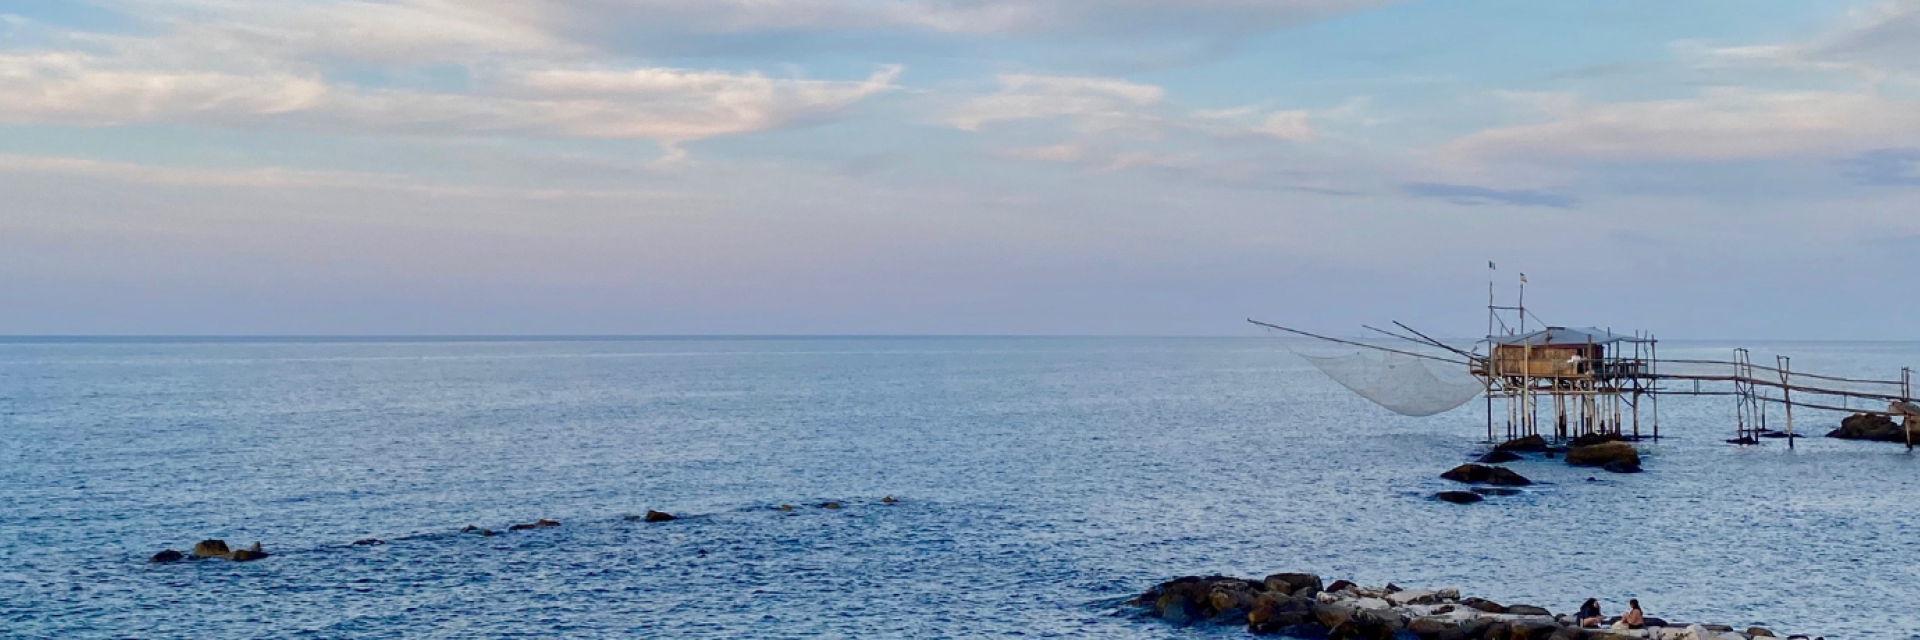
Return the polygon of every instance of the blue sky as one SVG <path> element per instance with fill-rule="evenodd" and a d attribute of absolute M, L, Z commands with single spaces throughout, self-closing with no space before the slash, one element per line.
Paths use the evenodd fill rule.
<path fill-rule="evenodd" d="M 1394 318 L 1452 336 L 1475 331 L 1492 261 L 1504 296 L 1523 270 L 1547 319 L 1701 338 L 1912 339 L 1920 258 L 1920 1 L 1034 0 L 108 0 L 0 3 L 0 299 L 0 334 L 885 333 L 1243 335 L 1248 315 L 1331 331 Z"/>

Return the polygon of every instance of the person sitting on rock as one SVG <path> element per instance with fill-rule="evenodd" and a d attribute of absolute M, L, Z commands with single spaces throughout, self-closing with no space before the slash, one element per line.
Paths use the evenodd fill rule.
<path fill-rule="evenodd" d="M 1576 615 L 1579 626 L 1586 627 L 1596 627 L 1604 622 L 1604 617 L 1601 612 L 1600 606 L 1596 599 L 1590 598 L 1581 605 Z"/>
<path fill-rule="evenodd" d="M 1629 610 L 1622 616 L 1617 624 L 1623 625 L 1628 629 L 1640 629 L 1644 627 L 1645 621 L 1645 617 L 1640 605 L 1636 599 L 1630 599 L 1629 606 Z"/>

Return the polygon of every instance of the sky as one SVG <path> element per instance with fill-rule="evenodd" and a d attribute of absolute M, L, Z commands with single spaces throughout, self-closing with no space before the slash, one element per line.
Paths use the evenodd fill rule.
<path fill-rule="evenodd" d="M 1489 284 L 1509 304 L 1526 273 L 1528 307 L 1551 323 L 1699 338 L 1920 340 L 1920 0 L 274 0 L 0 0 L 0 335 L 902 334 L 1257 335 L 1246 317 L 1333 333 L 1396 320 L 1448 337 L 1483 333 Z"/>

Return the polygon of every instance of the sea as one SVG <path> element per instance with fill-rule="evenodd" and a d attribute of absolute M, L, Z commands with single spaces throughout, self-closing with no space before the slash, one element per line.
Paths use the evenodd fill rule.
<path fill-rule="evenodd" d="M 1467 595 L 1570 612 L 1591 596 L 1612 614 L 1636 597 L 1651 616 L 1839 638 L 1920 638 L 1920 458 L 1899 445 L 1824 439 L 1844 413 L 1799 411 L 1795 429 L 1816 437 L 1735 447 L 1734 401 L 1715 397 L 1662 399 L 1658 441 L 1643 442 L 1645 473 L 1617 475 L 1536 458 L 1510 465 L 1539 483 L 1518 494 L 1460 506 L 1430 499 L 1451 484 L 1437 476 L 1487 449 L 1484 402 L 1423 419 L 1395 415 L 1350 394 L 1272 338 L 673 337 L 669 338 L 8 339 L 0 343 L 0 638 L 1240 638 L 1245 627 L 1177 626 L 1139 616 L 1123 602 L 1160 581 L 1187 574 L 1262 575 L 1302 571 L 1374 585 L 1460 589 Z M 1794 370 L 1892 379 L 1920 360 L 1920 343 L 1674 343 L 1662 343 L 1661 357 L 1727 358 L 1744 345 L 1758 364 L 1791 354 Z M 200 539 L 264 545 L 266 560 L 148 563 L 162 549 L 188 550 Z M 661 524 L 628 519 L 652 509 L 679 516 Z M 562 526 L 509 531 L 543 518 Z"/>

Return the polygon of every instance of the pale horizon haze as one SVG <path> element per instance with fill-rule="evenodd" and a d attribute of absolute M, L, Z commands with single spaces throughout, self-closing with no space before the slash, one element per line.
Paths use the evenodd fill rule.
<path fill-rule="evenodd" d="M 1525 272 L 1528 306 L 1553 324 L 1650 331 L 1670 339 L 1920 340 L 1920 1 L 1364 0 L 0 0 L 0 335 L 1260 335 L 1246 317 L 1341 334 L 1398 320 L 1439 336 L 1483 333 L 1489 280 L 1509 305 Z"/>

